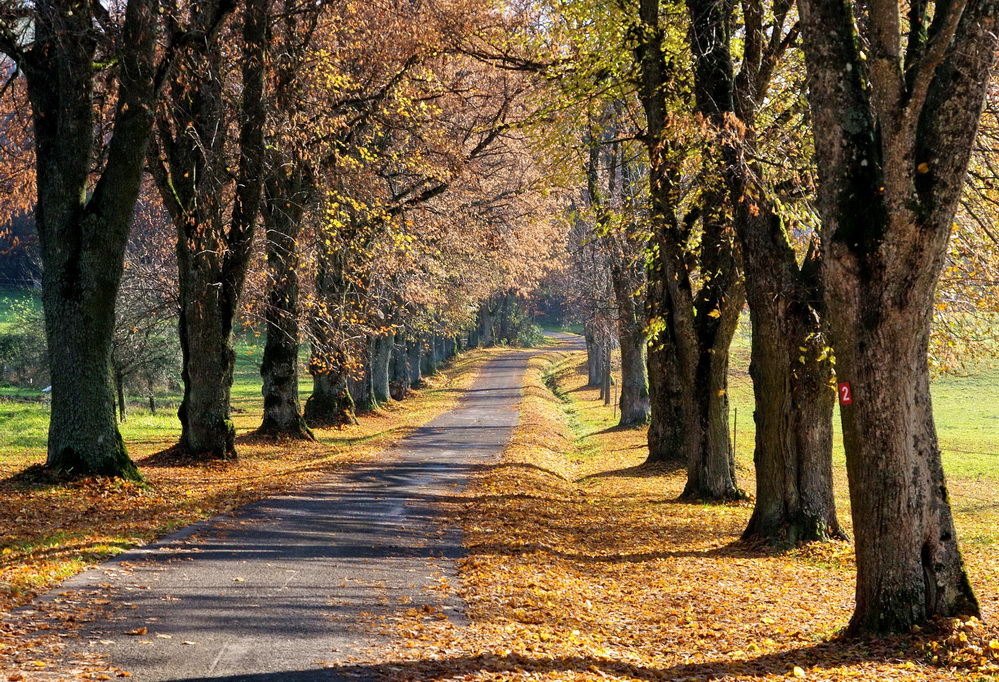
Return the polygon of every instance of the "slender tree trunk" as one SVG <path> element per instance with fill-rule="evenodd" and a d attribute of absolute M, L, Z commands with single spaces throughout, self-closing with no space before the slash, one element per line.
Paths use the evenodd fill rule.
<path fill-rule="evenodd" d="M 411 371 L 406 341 L 401 333 L 397 333 L 394 337 L 392 346 L 390 372 L 390 387 L 391 397 L 395 400 L 403 400 L 411 383 Z"/>
<path fill-rule="evenodd" d="M 390 388 L 390 366 L 395 335 L 390 333 L 375 337 L 373 341 L 372 356 L 372 386 L 375 402 L 380 405 L 389 402 L 392 398 Z"/>
<path fill-rule="evenodd" d="M 610 405 L 612 402 L 612 350 L 611 346 L 608 342 L 604 347 L 602 387 L 602 394 L 604 405 Z"/>
<path fill-rule="evenodd" d="M 119 422 L 124 422 L 127 418 L 127 407 L 124 389 L 124 377 L 120 369 L 115 369 L 115 382 L 117 394 L 118 410 L 118 418 Z"/>
<path fill-rule="evenodd" d="M 417 337 L 406 341 L 406 349 L 409 360 L 410 376 L 410 386 L 415 388 L 422 384 L 422 344 L 418 336 Z"/>

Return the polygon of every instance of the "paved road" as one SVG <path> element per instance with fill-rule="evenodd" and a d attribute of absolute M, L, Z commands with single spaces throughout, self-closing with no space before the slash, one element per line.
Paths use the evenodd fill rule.
<path fill-rule="evenodd" d="M 261 501 L 242 510 L 237 517 L 213 520 L 191 541 L 191 531 L 183 532 L 156 545 L 127 553 L 64 584 L 59 591 L 88 588 L 108 582 L 120 603 L 112 618 L 79 640 L 76 648 L 109 654 L 112 664 L 132 673 L 132 680 L 330 680 L 366 677 L 364 664 L 338 672 L 329 666 L 365 658 L 365 651 L 386 641 L 373 625 L 379 617 L 429 603 L 460 621 L 460 604 L 450 591 L 439 588 L 454 577 L 453 559 L 461 553 L 457 530 L 443 528 L 437 517 L 436 498 L 464 482 L 474 469 L 494 461 L 508 443 L 517 420 L 522 378 L 530 354 L 517 352 L 492 359 L 456 409 L 415 432 L 379 458 L 309 489 Z"/>

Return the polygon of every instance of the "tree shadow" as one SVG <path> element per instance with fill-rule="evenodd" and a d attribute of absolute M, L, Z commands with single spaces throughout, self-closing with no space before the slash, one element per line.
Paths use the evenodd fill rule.
<path fill-rule="evenodd" d="M 685 470 L 685 465 L 680 462 L 645 462 L 635 466 L 601 472 L 584 477 L 581 481 L 606 478 L 639 478 L 644 479 L 669 476 Z"/>
<path fill-rule="evenodd" d="M 743 678 L 788 677 L 797 666 L 807 672 L 811 667 L 826 671 L 859 664 L 896 661 L 900 658 L 919 663 L 921 656 L 903 639 L 886 639 L 875 642 L 828 641 L 799 648 L 735 660 L 725 658 L 667 666 L 642 665 L 588 656 L 530 656 L 519 654 L 493 655 L 488 653 L 431 660 L 409 661 L 388 661 L 372 663 L 350 663 L 318 669 L 205 678 L 191 678 L 190 682 L 213 680 L 217 682 L 267 682 L 281 680 L 300 682 L 316 680 L 427 680 L 512 674 L 539 676 L 549 673 L 591 676 L 595 673 L 603 677 L 645 680 L 710 680 L 736 677 Z"/>

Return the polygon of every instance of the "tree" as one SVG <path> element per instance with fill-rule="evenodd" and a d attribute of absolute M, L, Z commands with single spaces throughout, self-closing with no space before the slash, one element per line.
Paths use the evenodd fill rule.
<path fill-rule="evenodd" d="M 787 102 L 779 117 L 793 119 L 797 99 L 793 74 L 778 74 L 778 68 L 798 36 L 798 25 L 787 26 L 791 3 L 783 0 L 768 6 L 758 0 L 743 0 L 742 59 L 737 71 L 732 49 L 732 19 L 714 2 L 687 0 L 692 28 L 688 34 L 695 65 L 694 75 L 701 112 L 708 117 L 722 160 L 720 180 L 727 184 L 730 209 L 741 252 L 752 325 L 752 357 L 750 369 L 754 385 L 756 433 L 755 454 L 757 489 L 754 511 L 743 537 L 785 542 L 843 537 L 836 515 L 832 485 L 832 370 L 821 317 L 823 311 L 818 276 L 818 257 L 813 238 L 797 239 L 809 245 L 799 264 L 792 227 L 814 236 L 814 229 L 781 209 L 773 173 L 760 161 L 766 150 L 757 133 L 758 120 L 776 115 L 764 110 Z M 775 98 L 770 86 L 776 75 L 790 84 L 792 91 Z M 803 183 L 791 175 L 783 183 L 795 187 Z M 791 149 L 778 150 L 787 159 Z"/>
<path fill-rule="evenodd" d="M 43 269 L 43 299 L 52 391 L 47 466 L 72 473 L 139 478 L 138 471 L 127 455 L 115 420 L 111 360 L 114 303 L 120 282 L 124 251 L 138 194 L 160 74 L 154 57 L 158 30 L 158 3 L 153 0 L 128 0 L 120 17 L 113 16 L 99 3 L 82 4 L 60 0 L 27 6 L 18 2 L 4 2 L 0 9 L 0 49 L 16 63 L 26 79 L 34 126 L 37 194 L 36 224 L 40 240 Z M 99 61 L 117 61 L 117 99 L 105 157 L 94 159 L 97 108 L 94 101 Z"/>
<path fill-rule="evenodd" d="M 650 328 L 649 368 L 652 409 L 649 433 L 650 461 L 677 461 L 686 463 L 688 477 L 683 497 L 724 499 L 743 496 L 736 484 L 734 459 L 728 432 L 728 351 L 744 300 L 732 232 L 721 209 L 726 203 L 715 174 L 717 163 L 708 151 L 700 166 L 708 175 L 699 179 L 704 192 L 681 218 L 681 170 L 686 150 L 676 140 L 677 132 L 669 107 L 673 74 L 668 61 L 659 0 L 640 0 L 638 21 L 634 33 L 634 52 L 641 85 L 640 96 L 646 122 L 645 142 L 649 153 L 649 176 L 652 231 L 647 306 Z M 711 117 L 711 93 L 696 88 L 695 108 L 702 116 Z M 695 224 L 700 223 L 699 238 L 692 244 Z"/>
<path fill-rule="evenodd" d="M 173 4 L 165 14 L 169 23 L 178 25 L 185 15 L 199 37 L 185 53 L 171 84 L 169 96 L 158 114 L 156 154 L 150 163 L 163 201 L 176 227 L 180 297 L 180 328 L 184 396 L 178 412 L 182 427 L 180 450 L 204 458 L 235 459 L 235 430 L 228 414 L 235 356 L 232 346 L 232 332 L 250 260 L 253 234 L 260 204 L 264 154 L 263 131 L 264 122 L 263 87 L 268 7 L 267 0 L 248 0 L 243 13 L 240 106 L 237 139 L 238 157 L 235 174 L 229 171 L 231 148 L 227 143 L 233 111 L 226 109 L 224 91 L 226 72 L 221 32 L 212 30 L 232 6 L 228 0 L 192 4 L 184 9 Z M 226 216 L 230 194 L 232 199 L 229 220 Z"/>
<path fill-rule="evenodd" d="M 801 0 L 800 9 L 819 179 L 818 206 L 822 218 L 823 280 L 839 380 L 852 399 L 842 401 L 842 423 L 855 531 L 858 570 L 856 608 L 848 630 L 852 634 L 906 630 L 932 616 L 978 615 L 979 608 L 964 569 L 951 516 L 931 407 L 927 353 L 935 290 L 964 182 L 995 54 L 997 5 L 993 0 L 970 0 L 952 3 L 913 2 L 904 14 L 894 3 L 865 4 L 857 17 L 851 4 Z"/>
<path fill-rule="evenodd" d="M 650 412 L 650 406 L 646 365 L 646 345 L 644 303 L 646 231 L 639 223 L 645 216 L 637 207 L 647 197 L 637 188 L 644 179 L 636 172 L 637 160 L 626 156 L 630 152 L 618 138 L 623 105 L 619 100 L 607 107 L 598 126 L 605 128 L 590 133 L 587 178 L 587 193 L 591 208 L 596 212 L 595 237 L 599 241 L 607 262 L 616 308 L 616 325 L 621 357 L 620 426 L 632 426 L 647 423 Z M 610 398 L 609 385 L 605 391 L 605 400 Z M 601 174 L 601 156 L 606 160 Z M 609 377 L 609 365 L 605 374 Z M 601 175 L 606 177 L 601 184 Z"/>

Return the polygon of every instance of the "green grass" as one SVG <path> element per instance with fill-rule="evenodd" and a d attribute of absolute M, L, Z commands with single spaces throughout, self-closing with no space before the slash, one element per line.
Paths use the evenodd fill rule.
<path fill-rule="evenodd" d="M 50 408 L 40 389 L 0 385 L 0 465 L 7 459 L 15 458 L 25 466 L 44 459 Z M 141 451 L 162 449 L 176 442 L 180 434 L 180 423 L 176 412 L 183 396 L 180 391 L 156 393 L 157 408 L 155 416 L 148 408 L 148 396 L 127 395 L 128 418 L 118 426 L 132 453 L 139 445 Z M 252 419 L 258 419 L 262 409 L 261 381 L 259 373 L 259 365 L 263 350 L 263 341 L 250 334 L 238 336 L 235 343 L 236 361 L 231 401 L 237 418 L 245 414 L 245 419 L 237 419 L 239 433 L 254 427 L 249 425 Z"/>

